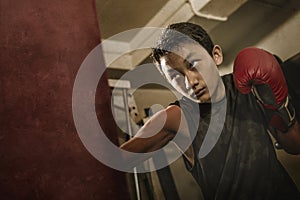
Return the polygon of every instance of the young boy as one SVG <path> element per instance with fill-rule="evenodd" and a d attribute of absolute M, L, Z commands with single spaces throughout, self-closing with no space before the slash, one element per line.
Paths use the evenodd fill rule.
<path fill-rule="evenodd" d="M 283 111 L 279 104 L 286 103 L 287 95 L 287 87 L 278 85 L 273 87 L 271 79 L 276 74 L 275 82 L 286 84 L 279 65 L 274 57 L 265 51 L 254 48 L 246 49 L 238 55 L 235 65 L 235 73 L 220 77 L 217 68 L 223 61 L 222 49 L 219 45 L 214 45 L 208 34 L 199 25 L 188 23 L 177 23 L 169 26 L 162 35 L 156 48 L 153 49 L 153 56 L 155 63 L 162 74 L 177 91 L 183 94 L 183 98 L 167 107 L 164 111 L 157 114 L 138 132 L 136 136 L 121 146 L 122 149 L 133 152 L 145 153 L 154 151 L 159 149 L 175 138 L 176 134 L 181 134 L 187 139 L 189 135 L 193 141 L 187 150 L 183 145 L 177 145 L 185 152 L 184 156 L 187 168 L 201 187 L 205 199 L 300 199 L 296 186 L 278 160 L 268 133 L 266 129 L 271 129 L 281 146 L 287 151 L 294 154 L 300 154 L 300 134 L 298 122 L 292 117 L 286 117 L 287 112 L 294 115 L 293 107 L 287 105 Z M 155 125 L 160 123 L 166 119 L 162 129 L 150 133 Z M 270 74 L 269 79 L 262 79 L 258 71 L 265 71 Z M 259 86 L 270 85 L 271 90 Z M 264 66 L 272 66 L 273 70 L 265 69 Z M 268 91 L 269 96 L 265 97 L 263 91 Z M 177 140 L 176 144 L 182 142 Z"/>

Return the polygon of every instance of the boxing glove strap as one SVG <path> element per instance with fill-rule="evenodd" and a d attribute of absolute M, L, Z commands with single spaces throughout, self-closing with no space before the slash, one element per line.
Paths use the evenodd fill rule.
<path fill-rule="evenodd" d="M 295 122 L 295 110 L 294 106 L 290 103 L 290 98 L 291 97 L 287 96 L 284 102 L 277 111 L 280 113 L 284 113 L 283 114 L 287 115 L 288 128 L 289 127 L 291 127 Z"/>
<path fill-rule="evenodd" d="M 258 103 L 260 104 L 263 109 L 264 107 L 264 112 L 269 122 L 270 123 L 268 124 L 277 129 L 283 133 L 287 132 L 291 126 L 292 127 L 294 124 L 296 119 L 295 116 L 295 109 L 291 102 L 290 103 L 290 99 L 289 95 L 285 98 L 284 102 L 280 105 L 265 103 L 259 94 L 256 87 L 252 86 L 251 90 Z"/>

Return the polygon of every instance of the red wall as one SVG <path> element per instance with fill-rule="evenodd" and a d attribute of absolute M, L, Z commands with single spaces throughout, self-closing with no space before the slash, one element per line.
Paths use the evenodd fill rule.
<path fill-rule="evenodd" d="M 72 114 L 72 88 L 77 71 L 84 58 L 100 41 L 93 0 L 0 0 L 0 93 L 0 199 L 128 199 L 126 183 L 124 174 L 113 170 L 103 165 L 89 154 L 78 137 L 74 124 Z M 107 81 L 100 82 L 102 97 L 97 99 L 98 110 L 105 116 L 110 112 L 106 103 L 110 103 L 108 92 Z M 105 132 L 114 133 L 113 119 L 100 119 L 106 125 Z M 109 136 L 112 140 L 116 140 L 116 135 Z"/>

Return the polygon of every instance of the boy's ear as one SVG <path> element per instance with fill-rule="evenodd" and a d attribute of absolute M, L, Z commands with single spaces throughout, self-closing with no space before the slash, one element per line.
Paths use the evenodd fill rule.
<path fill-rule="evenodd" d="M 221 47 L 219 45 L 215 45 L 213 48 L 212 54 L 214 61 L 215 62 L 217 66 L 222 64 L 223 60 L 223 55 Z"/>

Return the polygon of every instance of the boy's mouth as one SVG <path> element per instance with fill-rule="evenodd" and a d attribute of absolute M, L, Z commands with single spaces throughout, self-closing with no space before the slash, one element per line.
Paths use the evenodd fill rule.
<path fill-rule="evenodd" d="M 206 87 L 201 87 L 203 88 L 196 89 L 194 92 L 198 99 L 200 97 L 205 93 Z"/>

